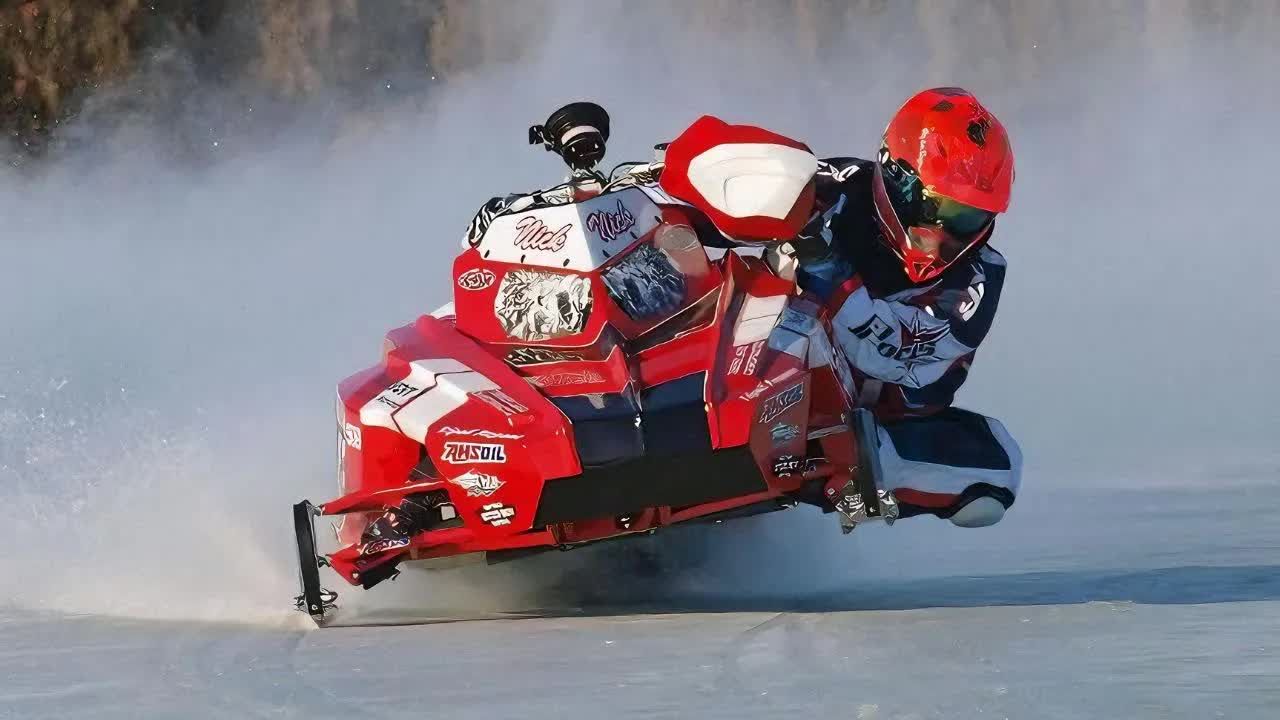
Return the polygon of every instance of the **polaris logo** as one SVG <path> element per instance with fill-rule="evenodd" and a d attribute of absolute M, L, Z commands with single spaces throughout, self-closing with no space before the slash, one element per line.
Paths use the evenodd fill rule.
<path fill-rule="evenodd" d="M 445 442 L 441 459 L 445 462 L 456 464 L 498 464 L 506 462 L 505 447 L 501 444 L 497 444 L 462 442 Z"/>

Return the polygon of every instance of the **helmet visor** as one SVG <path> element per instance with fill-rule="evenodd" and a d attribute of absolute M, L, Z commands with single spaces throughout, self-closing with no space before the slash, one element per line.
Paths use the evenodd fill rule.
<path fill-rule="evenodd" d="M 923 193 L 922 212 L 919 224 L 932 225 L 942 228 L 946 233 L 966 240 L 982 231 L 994 218 L 996 213 L 980 209 L 957 201 L 945 196 L 934 194 L 926 189 Z"/>

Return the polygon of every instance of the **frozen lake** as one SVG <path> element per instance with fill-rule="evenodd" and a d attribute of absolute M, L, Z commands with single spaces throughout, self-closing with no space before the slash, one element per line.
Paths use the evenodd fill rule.
<path fill-rule="evenodd" d="M 0 615 L 0 718 L 287 717 L 400 716 L 467 718 L 549 718 L 602 711 L 617 717 L 778 717 L 793 711 L 859 718 L 1097 718 L 1101 717 L 1272 718 L 1280 702 L 1280 529 L 1271 520 L 1280 510 L 1280 491 L 1266 483 L 1237 478 L 1214 497 L 1214 513 L 1197 514 L 1206 488 L 1173 486 L 1117 494 L 1115 505 L 1078 524 L 1064 517 L 1086 505 L 1080 492 L 1031 493 L 1001 527 L 987 531 L 961 531 L 922 518 L 841 538 L 831 518 L 797 512 L 676 534 L 652 549 L 699 557 L 678 567 L 640 572 L 614 566 L 602 553 L 584 559 L 541 595 L 557 606 L 519 608 L 544 616 L 431 624 L 310 629 L 300 614 L 263 615 L 249 623 L 164 621 L 21 612 Z M 859 565 L 896 546 L 894 566 L 869 570 L 865 579 L 848 581 L 855 568 L 836 567 L 833 590 L 800 555 L 806 542 L 819 546 L 811 561 L 839 563 L 843 547 Z M 385 607 L 344 617 L 355 623 L 413 619 Z M 755 571 L 810 588 L 798 593 L 751 576 L 750 555 L 763 557 Z M 398 583 L 369 593 L 405 603 L 425 601 Z M 436 572 L 438 581 L 495 569 Z M 1121 522 L 1121 506 L 1143 511 L 1131 525 Z M 480 592 L 500 592 L 513 575 L 506 573 Z M 584 576 L 593 570 L 612 573 L 605 585 Z M 707 567 L 732 550 L 735 563 Z"/>

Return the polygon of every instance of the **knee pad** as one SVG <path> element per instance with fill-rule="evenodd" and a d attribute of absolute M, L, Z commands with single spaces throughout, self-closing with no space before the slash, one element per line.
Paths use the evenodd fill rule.
<path fill-rule="evenodd" d="M 989 496 L 983 496 L 972 500 L 956 511 L 949 518 L 952 523 L 959 527 L 969 528 L 986 527 L 1000 522 L 1007 508 L 997 499 Z"/>

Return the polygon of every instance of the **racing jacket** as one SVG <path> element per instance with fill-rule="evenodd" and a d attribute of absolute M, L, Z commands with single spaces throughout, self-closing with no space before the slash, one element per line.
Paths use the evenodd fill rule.
<path fill-rule="evenodd" d="M 883 420 L 931 414 L 949 406 L 966 378 L 977 349 L 992 326 L 1004 280 L 1006 264 L 1002 255 L 987 245 L 971 252 L 930 282 L 915 286 L 909 281 L 898 258 L 880 241 L 872 194 L 873 162 L 854 158 L 820 159 L 815 179 L 817 211 L 796 240 L 801 256 L 801 286 L 812 285 L 817 276 L 806 272 L 805 248 L 818 248 L 826 263 L 838 266 L 825 293 L 834 333 L 854 371 L 856 394 Z"/>

